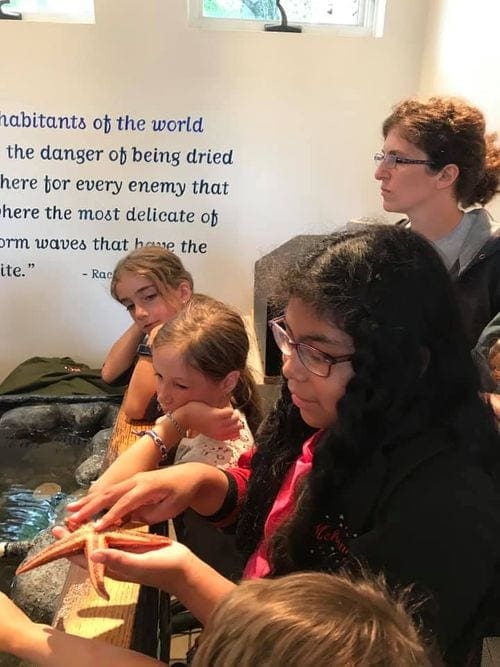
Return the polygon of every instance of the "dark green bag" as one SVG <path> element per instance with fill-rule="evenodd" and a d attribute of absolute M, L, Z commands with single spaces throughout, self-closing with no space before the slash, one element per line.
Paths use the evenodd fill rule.
<path fill-rule="evenodd" d="M 127 385 L 112 386 L 102 381 L 100 369 L 92 369 L 87 365 L 67 357 L 60 358 L 54 357 L 33 357 L 24 361 L 13 370 L 3 381 L 0 385 L 0 395 L 19 394 L 54 395 L 58 396 L 79 395 L 94 396 L 99 395 L 122 396 Z"/>

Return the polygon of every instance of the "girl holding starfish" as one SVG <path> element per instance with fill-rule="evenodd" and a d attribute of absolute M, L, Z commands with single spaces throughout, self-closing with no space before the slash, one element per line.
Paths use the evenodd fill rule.
<path fill-rule="evenodd" d="M 72 520 L 77 524 L 108 507 L 97 528 L 104 529 L 126 515 L 151 523 L 175 516 L 189 507 L 220 526 L 235 526 L 239 548 L 247 559 L 243 578 L 275 577 L 302 570 L 336 571 L 344 567 L 357 568 L 360 561 L 375 572 L 383 572 L 397 585 L 413 584 L 429 599 L 419 618 L 429 638 L 449 663 L 462 664 L 477 651 L 485 632 L 489 606 L 495 599 L 495 571 L 500 558 L 500 496 L 494 473 L 498 463 L 499 442 L 492 415 L 479 397 L 479 385 L 448 272 L 434 249 L 423 238 L 410 230 L 385 226 L 331 236 L 277 277 L 285 315 L 269 323 L 283 356 L 284 383 L 281 398 L 259 434 L 257 447 L 240 458 L 237 466 L 225 470 L 195 462 L 137 475 L 74 503 Z M 200 620 L 207 619 L 219 599 L 233 589 L 230 582 L 212 571 L 191 553 L 171 546 L 140 555 L 104 549 L 93 557 L 123 576 L 155 585 L 176 595 Z M 175 438 L 175 424 L 166 420 L 162 438 Z"/>

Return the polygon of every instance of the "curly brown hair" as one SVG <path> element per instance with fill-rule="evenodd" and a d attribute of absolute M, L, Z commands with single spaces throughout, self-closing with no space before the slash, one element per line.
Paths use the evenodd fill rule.
<path fill-rule="evenodd" d="M 427 168 L 437 172 L 448 164 L 456 164 L 460 171 L 454 187 L 457 200 L 464 208 L 478 203 L 483 205 L 490 201 L 499 190 L 500 174 L 500 147 L 497 142 L 497 133 L 486 133 L 486 125 L 483 113 L 477 108 L 460 99 L 451 97 L 432 97 L 426 101 L 407 99 L 395 106 L 391 114 L 383 123 L 383 135 L 385 139 L 391 129 L 397 129 L 406 140 L 412 143 L 425 152 L 434 163 Z"/>

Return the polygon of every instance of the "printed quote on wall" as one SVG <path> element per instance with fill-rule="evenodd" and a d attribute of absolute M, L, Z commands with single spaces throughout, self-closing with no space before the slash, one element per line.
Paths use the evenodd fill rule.
<path fill-rule="evenodd" d="M 39 112 L 0 113 L 0 278 L 22 278 L 33 273 L 45 253 L 88 254 L 90 262 L 81 275 L 92 278 L 109 278 L 109 268 L 94 267 L 96 255 L 113 254 L 112 265 L 118 256 L 143 245 L 159 245 L 182 255 L 209 256 L 218 231 L 226 222 L 220 208 L 231 196 L 231 173 L 236 161 L 235 148 L 210 144 L 207 135 L 207 122 L 203 115 L 187 114 L 181 118 L 144 118 L 130 115 L 50 115 Z M 33 254 L 33 261 L 18 262 L 15 256 L 29 257 Z"/>

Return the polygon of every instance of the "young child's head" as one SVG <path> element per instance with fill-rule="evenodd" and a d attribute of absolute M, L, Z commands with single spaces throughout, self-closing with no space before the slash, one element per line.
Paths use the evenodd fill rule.
<path fill-rule="evenodd" d="M 412 208 L 416 208 L 434 191 L 433 184 L 438 174 L 448 165 L 455 165 L 459 170 L 450 170 L 450 174 L 443 173 L 439 184 L 439 188 L 449 176 L 455 199 L 465 208 L 477 203 L 485 204 L 493 198 L 498 190 L 500 175 L 500 148 L 496 142 L 496 134 L 486 134 L 484 116 L 480 110 L 459 99 L 446 97 L 433 97 L 425 101 L 408 99 L 395 106 L 391 114 L 383 123 L 383 134 L 385 141 L 383 152 L 387 155 L 394 154 L 404 158 L 428 160 L 430 164 L 401 164 L 390 166 L 384 160 L 376 171 L 376 178 L 388 184 L 382 193 L 386 210 L 411 214 Z"/>
<path fill-rule="evenodd" d="M 488 357 L 488 363 L 493 380 L 498 384 L 500 384 L 500 338 L 493 343 L 489 350 Z"/>
<path fill-rule="evenodd" d="M 245 413 L 251 430 L 256 428 L 261 418 L 260 405 L 255 384 L 247 364 L 249 341 L 243 320 L 236 311 L 219 301 L 197 293 L 179 314 L 164 325 L 156 335 L 153 346 L 153 361 L 158 383 L 158 401 L 164 411 L 171 411 L 190 401 L 201 401 L 217 407 L 224 407 L 232 402 Z"/>
<path fill-rule="evenodd" d="M 205 628 L 192 667 L 225 667 L 232 664 L 241 667 L 302 667 L 307 664 L 321 667 L 430 667 L 430 662 L 423 644 L 406 608 L 404 597 L 391 598 L 382 578 L 353 580 L 345 576 L 320 573 L 298 573 L 275 579 L 260 579 L 243 582 L 220 603 Z"/>
<path fill-rule="evenodd" d="M 179 257 L 171 251 L 153 246 L 136 249 L 119 261 L 114 270 L 111 282 L 111 295 L 126 307 L 134 321 L 147 333 L 157 326 L 167 321 L 177 313 L 191 298 L 193 287 L 193 281 L 191 275 L 184 267 Z"/>

